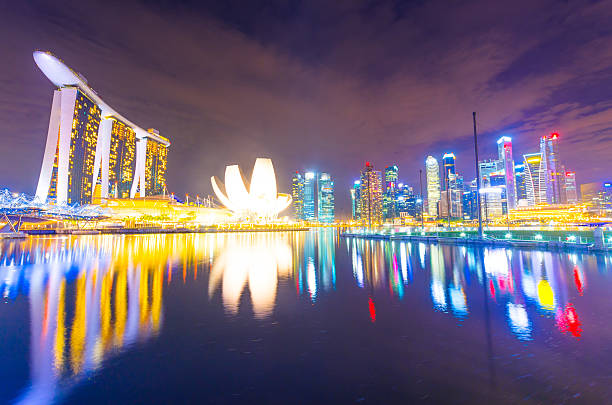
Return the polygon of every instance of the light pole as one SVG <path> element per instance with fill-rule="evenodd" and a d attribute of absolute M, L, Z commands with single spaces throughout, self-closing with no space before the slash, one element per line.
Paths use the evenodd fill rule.
<path fill-rule="evenodd" d="M 424 226 L 424 200 L 423 196 L 422 177 L 422 169 L 419 169 L 420 190 L 421 208 L 421 230 L 423 230 Z"/>
<path fill-rule="evenodd" d="M 476 112 L 473 112 L 473 125 L 474 139 L 475 161 L 476 174 L 477 196 L 478 223 L 478 234 L 480 239 L 484 238 L 483 237 L 483 233 L 481 213 L 480 187 L 480 174 L 478 152 L 477 136 L 476 117 Z"/>

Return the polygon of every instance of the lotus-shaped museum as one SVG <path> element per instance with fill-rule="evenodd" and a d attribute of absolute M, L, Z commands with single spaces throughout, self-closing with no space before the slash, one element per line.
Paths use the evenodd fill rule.
<path fill-rule="evenodd" d="M 272 161 L 267 158 L 257 158 L 254 167 L 250 184 L 246 180 L 238 165 L 230 165 L 225 168 L 225 185 L 215 176 L 211 177 L 211 182 L 216 195 L 224 205 L 241 219 L 254 220 L 271 220 L 277 217 L 279 213 L 289 206 L 292 199 L 290 195 L 277 193 L 276 179 Z"/>

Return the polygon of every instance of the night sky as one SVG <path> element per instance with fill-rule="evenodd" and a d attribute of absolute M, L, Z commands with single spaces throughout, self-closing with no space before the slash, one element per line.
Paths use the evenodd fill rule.
<path fill-rule="evenodd" d="M 496 139 L 502 135 L 513 136 L 515 161 L 524 153 L 536 152 L 540 136 L 557 130 L 561 135 L 560 155 L 568 170 L 576 170 L 578 183 L 611 179 L 610 156 L 612 149 L 612 1 L 602 1 L 380 1 L 103 1 L 0 1 L 0 186 L 33 194 L 40 169 L 54 87 L 33 63 L 32 50 L 49 50 L 86 77 L 93 88 L 113 108 L 144 128 L 154 127 L 171 140 L 168 173 L 168 189 L 178 194 L 212 194 L 210 175 L 222 176 L 226 164 L 239 163 L 248 177 L 256 157 L 272 157 L 281 191 L 289 192 L 292 170 L 328 171 L 336 180 L 336 201 L 341 214 L 350 210 L 348 187 L 367 160 L 380 169 L 397 163 L 401 179 L 418 187 L 418 172 L 429 153 L 439 159 L 445 151 L 457 154 L 458 171 L 473 179 L 472 111 L 478 111 L 481 159 L 496 156 Z"/>

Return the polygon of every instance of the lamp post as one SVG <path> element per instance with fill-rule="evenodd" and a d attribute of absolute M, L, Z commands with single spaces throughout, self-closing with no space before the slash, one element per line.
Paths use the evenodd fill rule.
<path fill-rule="evenodd" d="M 473 112 L 473 126 L 474 140 L 475 162 L 476 174 L 477 196 L 478 223 L 478 234 L 480 239 L 484 238 L 483 237 L 483 233 L 481 211 L 480 188 L 480 174 L 478 152 L 477 136 L 476 117 L 476 112 Z"/>

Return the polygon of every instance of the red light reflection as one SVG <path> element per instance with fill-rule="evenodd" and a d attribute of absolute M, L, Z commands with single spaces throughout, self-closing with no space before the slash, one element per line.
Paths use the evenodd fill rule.
<path fill-rule="evenodd" d="M 581 324 L 576 311 L 572 304 L 568 303 L 563 311 L 558 311 L 556 318 L 556 324 L 559 330 L 563 333 L 571 333 L 574 337 L 579 338 L 582 332 Z"/>
<path fill-rule="evenodd" d="M 372 299 L 370 297 L 369 300 L 369 310 L 371 321 L 374 323 L 376 320 L 376 311 L 374 303 Z"/>
<path fill-rule="evenodd" d="M 584 285 L 583 280 L 584 276 L 577 266 L 575 266 L 573 271 L 574 279 L 575 284 L 580 295 L 582 296 L 584 291 Z"/>

